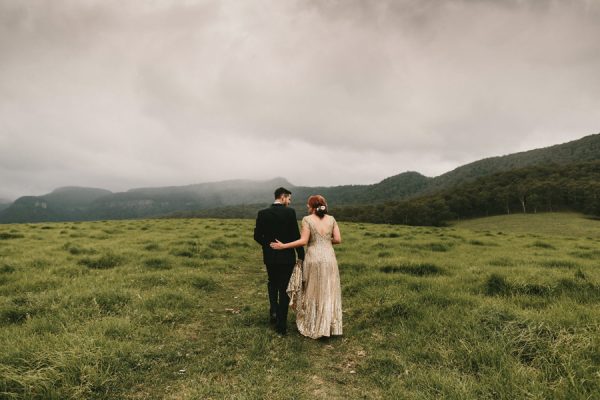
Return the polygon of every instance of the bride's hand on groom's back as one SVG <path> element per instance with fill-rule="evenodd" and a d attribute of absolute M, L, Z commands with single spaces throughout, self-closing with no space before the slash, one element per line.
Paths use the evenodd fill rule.
<path fill-rule="evenodd" d="M 276 239 L 275 238 L 275 242 L 271 242 L 270 245 L 270 247 L 276 250 L 280 250 L 284 249 L 284 247 L 283 243 Z"/>

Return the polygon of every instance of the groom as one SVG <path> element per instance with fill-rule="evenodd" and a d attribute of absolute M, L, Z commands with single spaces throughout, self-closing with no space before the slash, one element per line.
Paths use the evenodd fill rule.
<path fill-rule="evenodd" d="M 275 201 L 271 206 L 258 212 L 254 234 L 254 239 L 262 246 L 263 258 L 268 274 L 268 290 L 270 306 L 270 322 L 276 324 L 276 331 L 280 334 L 285 335 L 287 331 L 287 318 L 289 302 L 289 298 L 286 292 L 287 286 L 296 261 L 296 255 L 294 249 L 275 250 L 270 247 L 270 243 L 276 239 L 285 243 L 297 240 L 300 236 L 295 210 L 288 206 L 291 201 L 291 191 L 281 187 L 274 191 Z M 296 250 L 299 259 L 304 259 L 304 248 L 299 246 Z"/>

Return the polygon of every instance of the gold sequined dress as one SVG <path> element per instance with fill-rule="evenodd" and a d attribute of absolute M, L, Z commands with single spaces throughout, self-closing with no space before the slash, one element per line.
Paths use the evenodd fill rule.
<path fill-rule="evenodd" d="M 342 311 L 340 279 L 338 266 L 332 243 L 332 235 L 336 220 L 331 216 L 325 215 L 327 229 L 323 234 L 318 231 L 311 220 L 311 216 L 304 217 L 302 221 L 302 227 L 309 227 L 310 235 L 302 268 L 302 282 L 300 290 L 296 290 L 295 297 L 296 322 L 299 332 L 303 335 L 315 339 L 325 336 L 342 335 Z M 290 287 L 294 280 L 297 276 L 291 278 Z"/>

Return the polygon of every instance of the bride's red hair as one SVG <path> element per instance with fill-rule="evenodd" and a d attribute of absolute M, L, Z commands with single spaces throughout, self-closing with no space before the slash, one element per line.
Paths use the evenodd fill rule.
<path fill-rule="evenodd" d="M 327 215 L 327 204 L 326 200 L 323 196 L 319 195 L 313 195 L 308 198 L 308 202 L 307 202 L 309 206 L 315 213 L 319 218 L 323 218 L 326 213 Z"/>

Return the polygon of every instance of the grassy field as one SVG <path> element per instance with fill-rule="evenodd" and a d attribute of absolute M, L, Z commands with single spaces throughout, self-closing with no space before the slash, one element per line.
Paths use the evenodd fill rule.
<path fill-rule="evenodd" d="M 316 341 L 299 336 L 290 316 L 290 334 L 281 338 L 268 327 L 266 278 L 259 247 L 252 241 L 252 220 L 178 219 L 0 225 L 0 399 L 194 399 L 313 398 L 500 399 L 600 399 L 600 223 L 571 213 L 509 216 L 461 222 L 447 228 L 434 228 L 340 223 L 344 243 L 336 248 L 342 279 L 344 314 L 344 337 Z"/>

